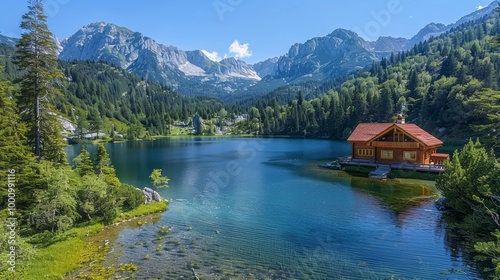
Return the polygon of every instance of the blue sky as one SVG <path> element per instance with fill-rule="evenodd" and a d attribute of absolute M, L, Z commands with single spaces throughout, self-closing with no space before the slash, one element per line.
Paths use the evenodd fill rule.
<path fill-rule="evenodd" d="M 489 4 L 492 0 L 311 0 L 274 0 L 143 0 L 139 1 L 125 0 L 44 0 L 50 30 L 59 38 L 65 38 L 70 36 L 83 26 L 96 21 L 103 21 L 123 26 L 153 38 L 159 43 L 176 46 L 183 50 L 204 49 L 215 57 L 233 56 L 250 63 L 256 62 L 286 53 L 291 45 L 303 42 L 313 37 L 324 36 L 338 28 L 345 28 L 355 31 L 367 40 L 376 40 L 378 36 L 411 37 L 427 24 L 431 22 L 448 24 L 456 21 L 463 16 Z M 19 25 L 21 17 L 27 10 L 27 2 L 20 0 L 11 1 L 3 0 L 0 4 L 1 15 L 0 20 L 0 33 L 6 36 L 19 37 L 21 32 Z"/>

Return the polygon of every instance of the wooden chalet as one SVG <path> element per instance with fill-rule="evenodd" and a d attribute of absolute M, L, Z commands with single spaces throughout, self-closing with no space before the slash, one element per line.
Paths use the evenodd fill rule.
<path fill-rule="evenodd" d="M 391 165 L 398 164 L 427 165 L 441 165 L 444 160 L 448 159 L 449 155 L 435 152 L 444 143 L 416 125 L 405 123 L 405 119 L 399 114 L 397 123 L 360 123 L 355 129 L 347 140 L 352 146 L 351 161 L 364 162 L 378 164 L 387 164 Z"/>

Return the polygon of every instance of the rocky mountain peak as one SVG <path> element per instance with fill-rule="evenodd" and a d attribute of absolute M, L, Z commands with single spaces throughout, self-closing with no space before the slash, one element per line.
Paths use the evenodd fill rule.
<path fill-rule="evenodd" d="M 374 42 L 367 42 L 353 31 L 339 28 L 322 37 L 316 37 L 301 43 L 293 44 L 285 54 L 277 58 L 273 58 L 251 65 L 234 58 L 219 59 L 211 53 L 203 50 L 184 51 L 172 46 L 160 44 L 138 32 L 106 22 L 97 22 L 84 26 L 73 35 L 61 42 L 61 51 L 59 57 L 64 60 L 93 60 L 104 61 L 173 87 L 181 93 L 185 92 L 221 96 L 239 89 L 243 91 L 258 83 L 270 83 L 261 87 L 267 90 L 274 86 L 310 80 L 322 81 L 334 78 L 364 67 L 393 52 L 408 50 L 418 43 L 443 33 L 460 23 L 479 19 L 492 12 L 498 4 L 498 0 L 488 6 L 464 17 L 454 24 L 448 26 L 440 23 L 429 23 L 411 39 L 383 36 Z"/>

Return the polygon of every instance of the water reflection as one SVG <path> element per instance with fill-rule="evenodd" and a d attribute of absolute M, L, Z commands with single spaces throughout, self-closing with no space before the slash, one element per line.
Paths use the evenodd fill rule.
<path fill-rule="evenodd" d="M 385 279 L 393 277 L 407 279 L 435 279 L 441 277 L 440 273 L 449 269 L 462 270 L 474 276 L 474 270 L 453 259 L 455 255 L 446 249 L 445 235 L 437 226 L 441 216 L 433 206 L 432 189 L 422 184 L 405 184 L 394 181 L 383 182 L 349 176 L 343 173 L 317 168 L 318 164 L 349 153 L 350 146 L 343 142 L 297 139 L 267 139 L 262 141 L 245 138 L 216 139 L 199 138 L 195 139 L 167 139 L 149 142 L 131 142 L 109 148 L 111 158 L 122 181 L 139 186 L 147 185 L 148 176 L 153 168 L 162 168 L 171 180 L 169 189 L 160 191 L 163 196 L 174 199 L 169 209 L 157 224 L 143 226 L 139 229 L 124 229 L 116 241 L 125 244 L 120 262 L 127 263 L 132 259 L 143 268 L 136 274 L 139 279 L 153 277 L 164 279 L 192 278 L 193 274 L 208 279 L 244 279 L 248 278 L 295 279 Z M 159 240 L 158 230 L 163 226 L 172 227 L 171 233 Z M 236 174 L 227 170 L 230 161 L 240 171 Z M 458 279 L 466 279 L 463 275 L 453 276 Z M 149 259 L 143 259 L 146 254 L 150 255 Z"/>

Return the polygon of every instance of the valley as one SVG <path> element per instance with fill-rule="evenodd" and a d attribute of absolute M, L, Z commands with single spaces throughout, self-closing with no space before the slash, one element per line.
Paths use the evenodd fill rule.
<path fill-rule="evenodd" d="M 101 14 L 104 10 L 94 8 L 97 16 L 66 38 L 56 38 L 47 24 L 67 15 L 78 3 L 69 1 L 59 13 L 45 14 L 43 0 L 28 0 L 28 12 L 18 19 L 23 31 L 19 38 L 0 35 L 0 178 L 9 178 L 0 198 L 0 218 L 7 221 L 15 216 L 15 227 L 0 227 L 0 236 L 15 236 L 0 242 L 0 260 L 12 263 L 9 269 L 0 270 L 1 279 L 34 279 L 39 277 L 90 279 L 114 278 L 203 279 L 406 279 L 423 278 L 486 279 L 498 276 L 500 164 L 500 11 L 497 0 L 447 24 L 430 22 L 409 38 L 386 36 L 368 40 L 362 29 L 336 26 L 322 35 L 308 37 L 259 62 L 249 62 L 251 40 L 235 38 L 225 54 L 207 50 L 218 37 L 206 33 L 206 48 L 179 47 L 157 42 L 150 30 L 127 26 Z M 370 180 L 358 167 L 350 171 L 321 169 L 319 165 L 354 154 L 358 146 L 366 156 L 374 156 L 369 138 L 360 146 L 348 139 L 359 124 L 398 123 L 418 124 L 419 130 L 391 142 L 413 142 L 411 137 L 437 137 L 448 147 L 439 164 L 440 174 L 419 173 L 417 177 L 427 180 L 399 179 Z M 175 26 L 156 26 L 162 30 L 183 29 L 188 18 L 195 22 L 214 17 L 193 6 L 199 17 L 164 13 L 180 22 Z M 416 160 L 421 142 L 395 144 L 407 161 Z M 226 8 L 226 20 L 254 2 L 215 3 Z M 155 189 L 157 204 L 145 203 L 144 187 Z M 64 258 L 59 249 L 73 247 L 80 256 Z M 260 30 L 262 36 L 286 31 L 274 26 Z M 259 20 L 229 27 L 234 29 L 260 26 Z M 393 160 L 393 151 L 380 151 L 381 158 Z M 120 230 L 105 230 L 129 219 Z M 215 25 L 226 25 L 220 12 Z M 394 128 L 379 135 L 401 134 Z M 372 11 L 369 23 L 381 18 Z M 162 212 L 152 217 L 135 217 L 155 212 Z M 279 8 L 291 13 L 293 5 Z"/>

